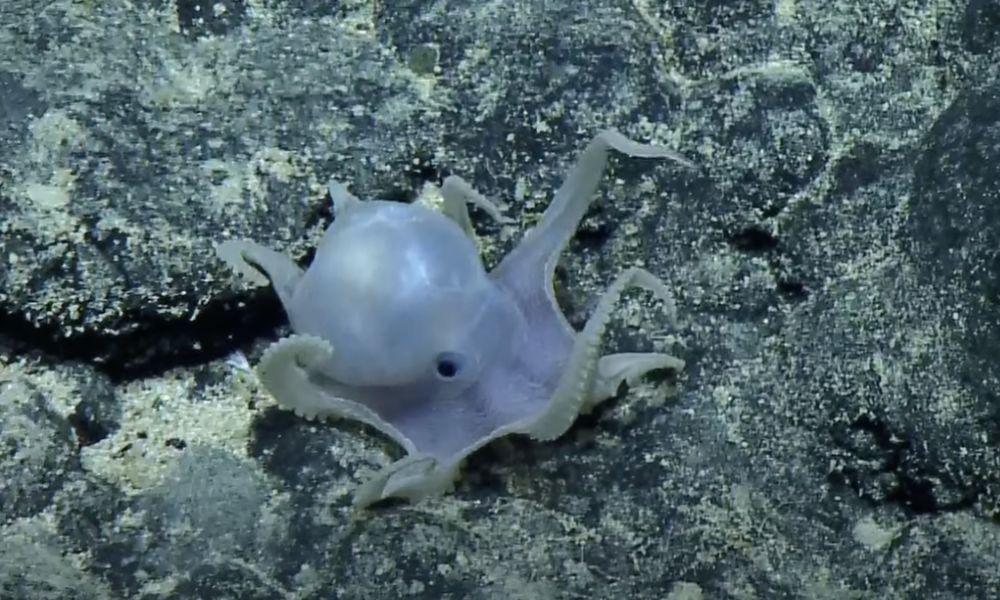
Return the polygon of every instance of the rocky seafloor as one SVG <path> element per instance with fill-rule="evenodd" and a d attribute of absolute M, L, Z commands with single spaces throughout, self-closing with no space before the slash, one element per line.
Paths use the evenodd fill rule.
<path fill-rule="evenodd" d="M 620 0 L 485 1 L 161 0 L 133 2 L 6 0 L 0 5 L 0 600 L 182 599 L 299 600 L 352 598 L 993 599 L 1000 581 L 1000 1 L 750 1 Z M 550 444 L 504 438 L 472 456 L 452 493 L 418 503 L 387 502 L 363 511 L 351 507 L 354 488 L 402 452 L 374 430 L 345 422 L 309 422 L 279 408 L 248 368 L 289 326 L 272 291 L 237 280 L 212 251 L 223 238 L 250 237 L 307 262 L 332 214 L 323 187 L 334 176 L 362 197 L 407 201 L 454 173 L 506 204 L 513 223 L 502 226 L 473 211 L 485 262 L 493 266 L 541 213 L 583 143 L 604 127 L 675 149 L 699 165 L 697 172 L 617 157 L 556 273 L 557 296 L 572 325 L 582 326 L 604 286 L 628 266 L 642 265 L 668 282 L 677 297 L 679 326 L 673 330 L 650 295 L 630 292 L 614 319 L 607 351 L 649 351 L 670 343 L 688 365 L 680 375 L 644 378 Z"/>

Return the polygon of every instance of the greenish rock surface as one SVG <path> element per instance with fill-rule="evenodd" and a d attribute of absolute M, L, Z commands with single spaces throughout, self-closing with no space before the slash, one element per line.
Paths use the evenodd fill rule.
<path fill-rule="evenodd" d="M 6 0 L 0 4 L 0 599 L 21 599 L 661 598 L 989 598 L 1000 586 L 1000 17 L 996 0 L 908 2 L 565 0 L 546 2 L 243 0 L 122 2 Z M 676 380 L 645 380 L 550 444 L 504 439 L 473 456 L 452 494 L 417 504 L 385 504 L 360 513 L 349 506 L 354 486 L 400 453 L 376 433 L 350 423 L 309 423 L 278 409 L 232 351 L 244 352 L 251 362 L 288 326 L 271 291 L 238 282 L 213 255 L 219 240 L 247 236 L 306 261 L 331 217 L 323 187 L 333 175 L 361 196 L 408 201 L 452 173 L 506 204 L 515 225 L 500 227 L 474 213 L 486 262 L 493 264 L 538 216 L 582 143 L 606 126 L 674 148 L 701 165 L 696 174 L 618 158 L 558 271 L 560 303 L 579 327 L 600 291 L 620 270 L 640 263 L 673 286 L 682 327 L 671 331 L 644 293 L 627 297 L 608 350 L 655 350 L 676 335 L 689 368 Z"/>

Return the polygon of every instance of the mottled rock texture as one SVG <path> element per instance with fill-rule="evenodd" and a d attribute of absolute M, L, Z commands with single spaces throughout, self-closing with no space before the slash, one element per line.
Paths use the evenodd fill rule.
<path fill-rule="evenodd" d="M 154 0 L 143 2 L 3 0 L 0 20 L 0 598 L 11 599 L 651 598 L 986 598 L 1000 586 L 1000 92 L 1000 4 L 996 0 L 754 1 L 613 0 L 485 1 Z M 646 294 L 629 295 L 608 352 L 676 334 L 689 368 L 677 379 L 642 382 L 547 446 L 502 441 L 473 456 L 454 494 L 416 505 L 387 504 L 359 514 L 350 508 L 350 494 L 362 477 L 400 455 L 378 433 L 349 424 L 308 423 L 280 410 L 230 353 L 242 350 L 251 361 L 288 326 L 271 291 L 239 283 L 214 256 L 213 246 L 226 237 L 249 237 L 303 260 L 331 219 L 323 185 L 334 175 L 360 196 L 406 201 L 453 172 L 508 205 L 515 226 L 499 227 L 475 213 L 486 263 L 492 264 L 538 216 L 577 149 L 605 126 L 676 149 L 702 166 L 695 174 L 619 160 L 558 270 L 559 300 L 578 327 L 609 280 L 626 265 L 641 264 L 675 287 L 682 329 L 669 331 Z"/>

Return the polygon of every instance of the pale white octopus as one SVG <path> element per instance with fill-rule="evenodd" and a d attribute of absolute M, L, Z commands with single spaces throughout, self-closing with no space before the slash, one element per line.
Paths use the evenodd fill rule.
<path fill-rule="evenodd" d="M 597 135 L 585 148 L 541 218 L 490 273 L 485 272 L 474 242 L 466 202 L 478 205 L 499 221 L 505 220 L 494 206 L 458 177 L 449 177 L 442 186 L 443 214 L 416 204 L 358 200 L 336 181 L 328 186 L 336 218 L 322 239 L 310 267 L 304 271 L 285 256 L 248 241 L 226 241 L 217 248 L 220 258 L 259 283 L 270 280 L 288 315 L 295 334 L 275 343 L 265 352 L 256 370 L 262 383 L 281 405 L 305 417 L 337 417 L 365 422 L 396 441 L 408 455 L 379 471 L 356 491 L 355 503 L 362 506 L 392 496 L 413 500 L 449 489 L 464 458 L 493 439 L 515 433 L 547 441 L 562 435 L 579 415 L 616 394 L 623 381 L 632 382 L 652 369 L 683 369 L 683 360 L 664 353 L 599 354 L 602 337 L 616 301 L 628 286 L 644 287 L 662 299 L 670 324 L 675 324 L 675 306 L 670 292 L 658 278 L 642 268 L 628 268 L 605 291 L 582 331 L 574 331 L 563 315 L 553 295 L 552 280 L 557 260 L 581 221 L 603 173 L 609 148 L 633 157 L 668 158 L 692 168 L 691 163 L 665 148 L 637 143 L 610 129 Z"/>

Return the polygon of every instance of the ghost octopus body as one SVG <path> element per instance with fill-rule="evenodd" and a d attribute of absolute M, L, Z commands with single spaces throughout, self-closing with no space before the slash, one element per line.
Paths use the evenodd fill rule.
<path fill-rule="evenodd" d="M 614 395 L 623 381 L 631 382 L 652 369 L 682 369 L 683 361 L 660 352 L 599 355 L 599 347 L 614 304 L 628 286 L 641 286 L 663 299 L 671 322 L 675 313 L 671 294 L 660 280 L 641 268 L 628 268 L 606 290 L 582 331 L 572 329 L 552 295 L 552 277 L 559 255 L 579 225 L 602 175 L 609 148 L 631 156 L 669 158 L 690 166 L 686 160 L 663 148 L 634 142 L 611 129 L 596 136 L 584 150 L 540 220 L 489 274 L 484 270 L 473 237 L 466 203 L 476 204 L 502 222 L 498 209 L 458 177 L 448 177 L 442 186 L 443 212 L 418 205 L 356 199 L 339 182 L 329 184 L 336 219 L 323 236 L 311 265 L 304 271 L 287 257 L 249 241 L 230 240 L 219 245 L 218 254 L 236 270 L 259 282 L 270 280 L 288 314 L 294 334 L 273 344 L 256 367 L 260 380 L 281 405 L 305 417 L 336 417 L 362 421 L 386 434 L 405 449 L 407 456 L 383 468 L 357 490 L 354 503 L 362 506 L 392 496 L 414 499 L 442 492 L 451 485 L 464 458 L 493 439 L 516 433 L 547 441 L 562 435 L 581 412 Z"/>

